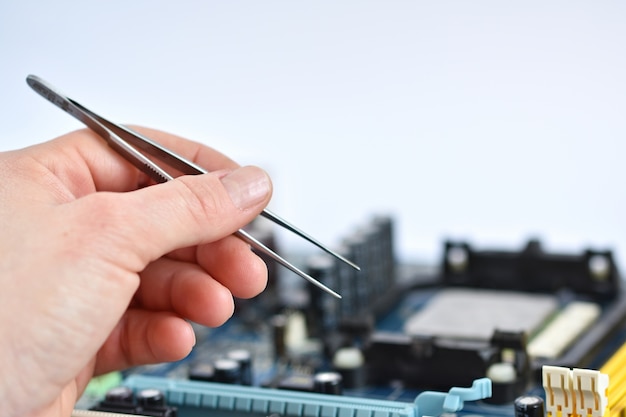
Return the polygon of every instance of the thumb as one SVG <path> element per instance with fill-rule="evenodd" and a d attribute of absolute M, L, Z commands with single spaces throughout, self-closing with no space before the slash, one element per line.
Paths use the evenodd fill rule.
<path fill-rule="evenodd" d="M 228 236 L 254 219 L 268 203 L 271 197 L 272 189 L 271 181 L 266 172 L 256 167 L 248 166 L 229 171 L 217 171 L 203 175 L 179 177 L 169 182 L 148 187 L 132 192 L 119 195 L 123 207 L 113 207 L 114 216 L 123 216 L 115 222 L 119 242 L 108 242 L 140 256 L 141 269 L 149 262 L 173 250 L 189 246 L 212 242 Z"/>

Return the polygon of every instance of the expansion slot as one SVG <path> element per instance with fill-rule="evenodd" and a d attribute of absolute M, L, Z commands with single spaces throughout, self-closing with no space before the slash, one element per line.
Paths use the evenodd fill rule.
<path fill-rule="evenodd" d="M 362 417 L 421 417 L 425 415 L 433 416 L 462 410 L 465 401 L 475 401 L 491 396 L 491 381 L 486 378 L 475 380 L 470 388 L 452 388 L 447 393 L 426 391 L 418 395 L 413 403 L 400 402 L 334 395 L 311 393 L 214 383 L 177 380 L 156 377 L 130 376 L 124 384 L 134 390 L 157 389 L 165 393 L 169 405 L 176 406 L 181 414 L 185 412 L 189 415 L 203 415 L 210 410 L 211 417 L 225 417 L 237 415 L 245 415 L 262 416 L 276 413 L 284 417 L 306 417 L 310 416 L 329 417 L 357 416 Z"/>
<path fill-rule="evenodd" d="M 626 407 L 626 343 L 602 366 L 601 371 L 609 376 L 610 382 L 608 400 L 609 398 L 609 417 L 620 417 L 624 415 L 624 410 Z"/>

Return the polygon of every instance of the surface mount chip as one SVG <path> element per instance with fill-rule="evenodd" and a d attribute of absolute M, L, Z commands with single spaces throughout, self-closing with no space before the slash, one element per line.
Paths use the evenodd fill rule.
<path fill-rule="evenodd" d="M 495 330 L 506 331 L 524 331 L 531 336 L 559 306 L 556 297 L 546 295 L 504 291 L 456 288 L 442 290 L 432 297 L 426 305 L 407 320 L 404 327 L 404 332 L 409 335 L 422 336 L 430 336 L 461 339 L 480 340 L 490 340 Z"/>

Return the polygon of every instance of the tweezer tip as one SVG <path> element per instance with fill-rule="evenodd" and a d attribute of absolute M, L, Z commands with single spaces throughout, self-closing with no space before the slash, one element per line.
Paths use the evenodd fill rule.
<path fill-rule="evenodd" d="M 351 265 L 355 270 L 360 271 L 361 271 L 361 270 L 360 266 L 357 265 L 353 263 L 350 263 L 350 267 Z"/>
<path fill-rule="evenodd" d="M 311 283 L 316 286 L 320 289 L 324 291 L 328 294 L 338 299 L 342 299 L 342 296 L 338 293 L 333 290 L 322 283 L 318 281 L 309 275 L 300 271 L 294 271 Z"/>
<path fill-rule="evenodd" d="M 360 267 L 343 256 L 324 245 L 314 238 L 277 215 L 269 210 L 267 208 L 261 212 L 261 215 L 292 232 L 303 238 L 337 259 L 349 265 L 356 270 L 361 271 Z"/>
<path fill-rule="evenodd" d="M 352 267 L 354 269 L 358 271 L 361 271 L 361 268 L 359 266 L 343 256 L 333 251 L 329 251 L 329 253 L 341 261 Z"/>
<path fill-rule="evenodd" d="M 317 246 L 324 251 L 338 260 L 348 265 L 354 269 L 361 272 L 361 268 L 355 263 L 333 250 L 323 245 L 319 244 L 315 245 Z"/>
<path fill-rule="evenodd" d="M 338 299 L 342 299 L 342 296 L 338 293 L 322 284 L 317 286 L 328 294 Z"/>

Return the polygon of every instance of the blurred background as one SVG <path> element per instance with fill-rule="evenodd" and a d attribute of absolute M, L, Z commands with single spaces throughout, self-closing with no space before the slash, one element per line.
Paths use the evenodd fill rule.
<path fill-rule="evenodd" d="M 0 3 L 0 150 L 15 149 L 55 137 L 83 126 L 32 92 L 25 82 L 27 74 L 37 74 L 79 102 L 114 121 L 152 126 L 200 141 L 225 152 L 243 164 L 257 164 L 270 171 L 276 187 L 271 209 L 330 245 L 378 212 L 395 216 L 398 253 L 403 260 L 437 261 L 445 238 L 466 239 L 481 247 L 519 250 L 529 237 L 540 237 L 549 251 L 579 251 L 586 247 L 615 250 L 620 267 L 626 268 L 626 167 L 624 155 L 626 151 L 626 3 L 615 1 L 354 1 L 120 1 L 25 1 Z M 314 250 L 289 234 L 278 236 L 285 250 Z"/>

